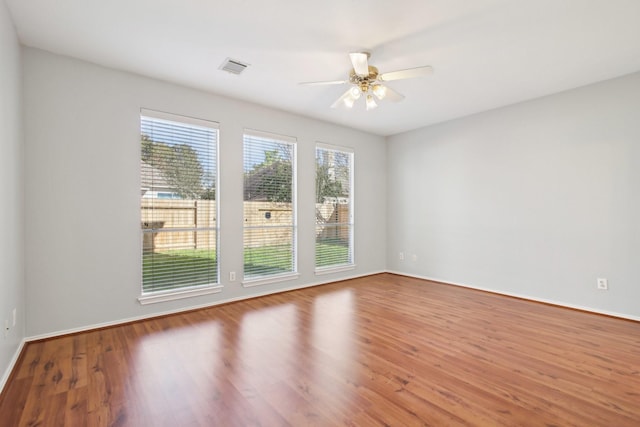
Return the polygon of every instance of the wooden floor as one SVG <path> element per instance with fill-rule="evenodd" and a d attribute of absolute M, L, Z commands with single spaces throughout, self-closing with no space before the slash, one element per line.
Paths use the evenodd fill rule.
<path fill-rule="evenodd" d="M 291 292 L 111 328 L 28 344 L 0 402 L 0 426 L 341 426 L 477 425 L 482 426 L 640 426 L 640 323 L 622 320 L 388 274 L 384 274 Z"/>

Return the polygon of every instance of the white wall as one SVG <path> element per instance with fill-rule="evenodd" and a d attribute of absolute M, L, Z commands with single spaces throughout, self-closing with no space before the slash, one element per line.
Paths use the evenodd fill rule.
<path fill-rule="evenodd" d="M 26 263 L 27 299 L 29 303 L 27 336 L 36 336 L 248 296 L 385 270 L 385 219 L 386 146 L 383 138 L 255 105 L 109 69 L 29 48 L 24 48 L 26 171 Z M 141 107 L 220 122 L 221 279 L 225 289 L 219 294 L 143 306 L 136 301 L 140 291 L 139 180 L 139 111 Z M 242 264 L 242 128 L 249 128 L 298 137 L 298 180 L 299 280 L 244 289 L 238 281 L 228 284 L 229 271 L 236 271 L 241 278 Z M 314 276 L 315 174 L 315 141 L 351 147 L 355 150 L 356 270 L 324 276 Z"/>
<path fill-rule="evenodd" d="M 23 160 L 21 56 L 18 40 L 8 11 L 4 2 L 0 0 L 0 223 L 1 227 L 0 248 L 0 391 L 9 373 L 8 368 L 16 354 L 25 333 L 24 311 L 25 313 L 23 239 L 24 235 L 23 216 Z M 10 329 L 6 339 L 4 325 L 7 318 L 10 322 Z M 17 324 L 13 327 L 12 310 L 17 309 Z"/>
<path fill-rule="evenodd" d="M 388 139 L 388 268 L 394 271 L 480 288 L 640 319 L 640 77 L 640 73 L 394 136 Z M 598 291 L 595 284 L 598 277 L 608 278 L 610 291 Z M 404 262 L 397 255 L 401 251 L 406 253 Z"/>

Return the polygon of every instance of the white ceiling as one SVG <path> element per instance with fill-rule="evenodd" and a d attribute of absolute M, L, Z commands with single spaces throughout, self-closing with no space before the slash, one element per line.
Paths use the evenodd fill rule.
<path fill-rule="evenodd" d="M 149 76 L 379 134 L 388 135 L 596 82 L 640 70 L 640 0 L 215 0 L 6 0 L 23 44 L 107 66 Z M 366 113 L 362 98 L 351 111 L 329 109 L 330 104 L 347 89 L 342 86 L 300 87 L 297 82 L 346 79 L 350 66 L 348 52 L 370 50 L 370 62 L 383 72 L 432 64 L 436 73 L 424 78 L 391 82 L 389 86 L 407 97 L 399 104 L 381 102 L 378 109 Z M 252 64 L 240 77 L 218 69 L 227 56 Z"/>

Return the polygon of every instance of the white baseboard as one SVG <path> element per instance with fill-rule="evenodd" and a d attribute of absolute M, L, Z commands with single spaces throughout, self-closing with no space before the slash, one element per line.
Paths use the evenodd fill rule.
<path fill-rule="evenodd" d="M 16 350 L 5 371 L 0 379 L 0 394 L 2 393 L 7 382 L 16 365 L 22 351 L 26 343 L 26 339 L 22 339 Z"/>
<path fill-rule="evenodd" d="M 80 327 L 27 337 L 23 341 L 20 351 L 25 342 L 29 342 L 108 327 L 174 314 L 230 303 L 242 300 L 301 289 L 383 273 L 388 273 L 447 284 L 472 289 L 549 304 L 631 320 L 640 322 L 640 317 L 588 307 L 539 298 L 528 295 L 506 292 L 499 290 L 448 281 L 442 279 L 389 270 L 377 271 L 326 280 L 322 280 L 302 285 L 255 293 L 248 296 L 242 296 L 224 299 L 209 303 L 185 307 L 178 309 L 154 313 L 113 321 L 88 325 Z"/>
<path fill-rule="evenodd" d="M 368 276 L 387 272 L 383 270 L 361 274 L 318 281 L 312 283 L 256 293 L 246 296 L 242 296 L 224 299 L 209 303 L 198 305 L 194 305 L 173 310 L 159 312 L 113 321 L 90 325 L 48 333 L 36 335 L 25 338 L 26 342 L 34 341 L 51 338 L 108 327 L 170 315 L 194 310 L 201 309 L 248 299 L 301 289 Z"/>
<path fill-rule="evenodd" d="M 225 304 L 247 299 L 307 288 L 326 284 L 384 273 L 388 273 L 472 289 L 538 302 L 610 316 L 640 322 L 640 317 L 577 305 L 520 294 L 448 281 L 442 279 L 389 270 L 384 270 L 326 280 L 318 281 L 307 284 L 280 289 L 266 291 L 250 295 L 224 299 L 215 302 L 155 313 L 75 328 L 27 337 L 22 340 L 8 366 L 0 379 L 0 394 L 4 388 L 11 374 L 26 343 L 29 342 L 108 327 L 189 311 Z"/>
<path fill-rule="evenodd" d="M 532 301 L 568 308 L 615 317 L 640 322 L 640 317 L 621 313 L 608 311 L 595 308 L 566 303 L 558 301 L 535 297 L 527 295 L 509 292 L 465 284 L 452 282 L 442 279 L 388 270 L 388 273 L 436 282 L 461 287 L 483 291 Z"/>

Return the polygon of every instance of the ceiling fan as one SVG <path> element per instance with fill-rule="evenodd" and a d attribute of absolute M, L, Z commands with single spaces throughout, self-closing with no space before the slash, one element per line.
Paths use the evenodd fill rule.
<path fill-rule="evenodd" d="M 375 98 L 379 100 L 387 99 L 397 103 L 405 97 L 402 95 L 381 83 L 395 80 L 406 79 L 425 76 L 434 72 L 432 66 L 425 66 L 382 73 L 380 73 L 376 67 L 369 65 L 368 60 L 370 57 L 370 52 L 356 52 L 349 54 L 353 67 L 350 72 L 348 80 L 325 81 L 311 82 L 302 82 L 301 85 L 332 85 L 351 84 L 352 86 L 331 105 L 331 108 L 345 107 L 346 108 L 352 108 L 354 104 L 363 95 L 366 103 L 366 110 L 376 109 L 377 105 Z"/>

